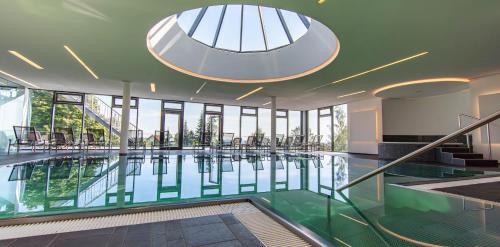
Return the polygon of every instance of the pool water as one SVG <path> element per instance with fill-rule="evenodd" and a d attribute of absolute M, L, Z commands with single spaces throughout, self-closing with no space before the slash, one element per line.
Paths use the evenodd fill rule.
<path fill-rule="evenodd" d="M 496 206 L 441 194 L 414 190 L 394 183 L 485 175 L 485 172 L 472 172 L 464 169 L 414 164 L 404 164 L 384 174 L 379 175 L 339 193 L 334 189 L 384 164 L 375 160 L 326 155 L 302 155 L 260 156 L 253 154 L 226 154 L 212 155 L 203 154 L 140 156 L 121 157 L 116 155 L 71 157 L 57 158 L 0 167 L 0 218 L 4 219 L 37 215 L 47 215 L 184 202 L 191 202 L 224 198 L 255 197 L 291 220 L 306 227 L 333 244 L 342 246 L 497 246 L 500 239 L 500 211 Z"/>

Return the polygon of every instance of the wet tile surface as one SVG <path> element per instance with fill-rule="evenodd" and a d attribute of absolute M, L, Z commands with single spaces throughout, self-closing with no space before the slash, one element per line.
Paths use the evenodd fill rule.
<path fill-rule="evenodd" d="M 209 216 L 187 219 L 111 228 L 57 234 L 7 240 L 0 241 L 0 246 L 19 247 L 26 247 L 30 246 L 43 247 L 51 247 L 68 246 L 77 247 L 81 246 L 104 247 L 151 247 L 166 246 L 170 247 L 207 246 L 243 246 L 247 247 L 260 246 L 264 246 L 254 235 L 231 214 Z"/>

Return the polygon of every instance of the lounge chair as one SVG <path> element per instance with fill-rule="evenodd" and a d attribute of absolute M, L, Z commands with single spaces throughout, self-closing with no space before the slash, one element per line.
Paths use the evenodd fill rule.
<path fill-rule="evenodd" d="M 54 149 L 57 151 L 61 147 L 67 149 L 71 148 L 72 152 L 76 147 L 80 148 L 80 143 L 76 141 L 76 139 L 74 133 L 74 129 L 70 127 L 71 128 L 54 128 L 54 132 L 51 135 L 51 139 L 49 147 L 50 150 Z"/>
<path fill-rule="evenodd" d="M 24 146 L 30 147 L 33 152 L 35 152 L 37 147 L 42 147 L 44 152 L 48 143 L 46 140 L 44 140 L 41 134 L 35 127 L 19 126 L 13 126 L 15 137 L 15 141 L 10 140 L 9 138 L 8 154 L 10 154 L 10 150 L 11 146 L 17 146 L 17 153 L 20 149 L 23 145 Z"/>
<path fill-rule="evenodd" d="M 226 147 L 232 148 L 234 137 L 234 133 L 223 133 L 222 140 L 217 144 L 217 148 L 220 149 L 224 149 Z"/>
<path fill-rule="evenodd" d="M 168 147 L 170 143 L 169 144 L 170 139 L 170 135 L 169 131 L 155 131 L 154 137 L 153 138 L 153 142 L 151 147 L 151 151 L 152 151 L 157 147 L 160 149 L 164 149 Z"/>
<path fill-rule="evenodd" d="M 252 148 L 255 149 L 257 147 L 256 144 L 256 137 L 254 136 L 248 136 L 247 139 L 246 143 L 242 144 L 242 148 L 245 148 L 246 152 L 247 151 Z"/>
<path fill-rule="evenodd" d="M 91 145 L 94 149 L 101 148 L 105 151 L 107 144 L 105 136 L 105 132 L 104 129 L 87 129 L 86 137 L 86 141 L 84 143 L 86 147 L 87 151 L 88 151 Z"/>
<path fill-rule="evenodd" d="M 141 130 L 129 130 L 128 133 L 128 144 L 129 148 L 132 148 L 137 149 L 142 147 L 145 151 L 146 147 L 146 145 L 143 136 L 143 131 Z"/>

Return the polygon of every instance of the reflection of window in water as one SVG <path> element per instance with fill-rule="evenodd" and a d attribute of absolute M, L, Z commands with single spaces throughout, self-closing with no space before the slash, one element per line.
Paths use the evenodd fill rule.
<path fill-rule="evenodd" d="M 345 185 L 349 183 L 348 166 L 348 161 L 346 157 L 335 156 L 333 157 L 334 161 L 334 178 L 335 188 Z M 334 198 L 341 201 L 345 202 L 345 201 L 341 195 L 337 192 L 334 193 Z M 342 191 L 342 192 L 344 196 L 349 197 L 349 191 L 350 190 L 346 189 Z"/>

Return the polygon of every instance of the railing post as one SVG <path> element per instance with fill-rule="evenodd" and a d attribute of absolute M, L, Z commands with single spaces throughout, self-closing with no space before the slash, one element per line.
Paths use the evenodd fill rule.
<path fill-rule="evenodd" d="M 487 139 L 489 151 L 489 158 L 491 161 L 492 157 L 492 153 L 491 140 L 490 129 L 490 125 L 489 123 L 486 125 Z"/>

